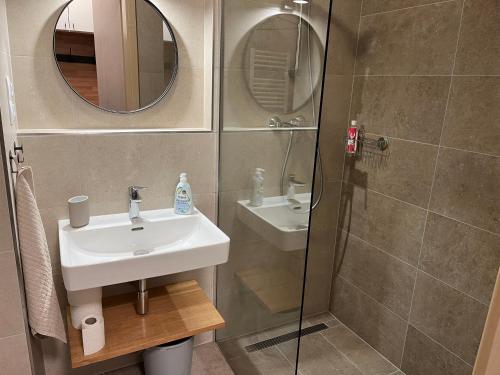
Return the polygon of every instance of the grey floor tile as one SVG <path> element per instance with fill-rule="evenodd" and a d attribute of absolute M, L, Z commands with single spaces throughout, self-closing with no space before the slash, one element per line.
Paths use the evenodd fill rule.
<path fill-rule="evenodd" d="M 311 325 L 314 325 L 322 323 L 326 324 L 328 327 L 332 327 L 337 325 L 340 324 L 338 320 L 329 312 L 325 312 L 320 314 L 312 316 L 306 318 L 305 321 L 306 322 Z"/>
<path fill-rule="evenodd" d="M 234 374 L 221 352 L 216 343 L 210 343 L 199 346 L 194 349 L 192 369 L 191 375 L 232 375 Z"/>
<path fill-rule="evenodd" d="M 144 369 L 142 363 L 122 368 L 110 372 L 106 372 L 102 374 L 104 375 L 145 375 Z"/>
<path fill-rule="evenodd" d="M 299 370 L 302 375 L 323 375 L 327 374 L 336 375 L 362 375 L 362 372 L 358 369 L 326 340 L 321 334 L 315 333 L 301 338 L 299 361 Z M 291 341 L 278 346 L 281 352 L 291 361 L 295 359 L 296 347 L 295 343 Z"/>
<path fill-rule="evenodd" d="M 398 369 L 374 349 L 342 324 L 324 331 L 321 334 L 339 351 L 360 369 L 364 375 L 389 375 Z"/>
<path fill-rule="evenodd" d="M 298 331 L 299 329 L 299 321 L 295 322 L 268 329 L 264 332 L 266 339 L 274 338 L 283 335 L 293 332 Z M 302 328 L 304 328 L 308 327 L 312 325 L 311 323 L 307 321 L 303 321 L 302 324 Z"/>
<path fill-rule="evenodd" d="M 294 369 L 283 355 L 274 347 L 270 348 L 229 359 L 228 362 L 235 374 L 240 375 L 294 375 Z"/>
<path fill-rule="evenodd" d="M 264 331 L 258 333 L 230 339 L 218 341 L 219 348 L 225 357 L 229 359 L 232 358 L 246 355 L 245 347 L 267 339 L 269 338 L 268 332 Z"/>

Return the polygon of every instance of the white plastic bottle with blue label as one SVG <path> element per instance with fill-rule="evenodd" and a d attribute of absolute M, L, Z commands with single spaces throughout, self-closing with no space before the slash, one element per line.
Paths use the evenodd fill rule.
<path fill-rule="evenodd" d="M 187 180 L 187 173 L 181 173 L 179 182 L 176 188 L 174 200 L 174 209 L 176 214 L 184 215 L 188 215 L 193 213 L 193 205 L 192 194 L 190 185 Z"/>

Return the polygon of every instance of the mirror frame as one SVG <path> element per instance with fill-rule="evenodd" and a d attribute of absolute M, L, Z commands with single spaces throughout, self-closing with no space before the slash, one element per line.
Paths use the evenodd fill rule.
<path fill-rule="evenodd" d="M 71 90 L 80 98 L 85 102 L 89 104 L 93 107 L 109 113 L 126 114 L 131 114 L 144 111 L 152 107 L 158 103 L 169 93 L 177 78 L 179 67 L 179 51 L 175 35 L 170 24 L 165 16 L 151 0 L 142 0 L 149 4 L 158 14 L 166 25 L 171 35 L 175 53 L 175 65 L 173 71 L 172 78 L 162 94 L 153 102 L 143 107 L 134 110 L 126 111 L 119 111 L 101 107 L 89 101 L 73 88 L 64 75 L 60 66 L 57 60 L 56 51 L 56 39 L 57 23 L 66 9 L 74 0 L 70 0 L 62 7 L 56 20 L 53 31 L 53 54 L 54 60 L 60 75 Z"/>

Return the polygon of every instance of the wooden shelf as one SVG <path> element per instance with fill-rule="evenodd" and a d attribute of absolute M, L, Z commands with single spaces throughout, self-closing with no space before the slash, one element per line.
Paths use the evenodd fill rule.
<path fill-rule="evenodd" d="M 71 356 L 72 367 L 76 368 L 152 347 L 176 340 L 223 327 L 225 322 L 212 303 L 202 290 L 196 281 L 187 281 L 149 290 L 149 313 L 144 316 L 137 315 L 135 311 L 136 293 L 111 297 L 103 299 L 103 313 L 105 324 L 106 345 L 100 352 L 87 356 L 83 355 L 81 332 L 72 327 L 70 312 L 68 307 L 68 334 Z"/>

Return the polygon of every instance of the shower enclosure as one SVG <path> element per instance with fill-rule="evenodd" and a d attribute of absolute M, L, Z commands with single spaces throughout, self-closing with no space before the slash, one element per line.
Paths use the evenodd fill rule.
<path fill-rule="evenodd" d="M 499 194 L 500 156 L 497 119 L 500 90 L 498 63 L 498 5 L 495 0 L 399 1 L 367 0 L 303 1 L 235 0 L 223 2 L 220 111 L 219 226 L 232 238 L 229 262 L 217 268 L 217 306 L 226 320 L 226 327 L 215 334 L 220 349 L 236 374 L 369 375 L 467 375 L 472 373 L 500 262 Z M 257 168 L 264 170 L 263 193 L 253 181 Z M 346 154 L 346 136 L 348 127 L 357 148 Z M 264 195 L 262 204 L 253 198 Z M 479 28 L 476 19 L 485 20 Z"/>
<path fill-rule="evenodd" d="M 223 46 L 221 74 L 219 196 L 219 225 L 231 238 L 230 261 L 217 270 L 217 306 L 226 319 L 226 327 L 217 332 L 217 341 L 228 362 L 236 373 L 295 373 L 297 346 L 296 336 L 300 325 L 306 254 L 311 206 L 316 206 L 321 194 L 316 194 L 311 202 L 316 147 L 330 5 L 330 1 L 317 1 L 313 3 L 290 1 L 250 1 L 239 0 L 223 2 Z M 257 168 L 264 169 L 263 202 L 258 206 L 252 200 L 254 186 L 253 177 Z M 321 193 L 323 180 L 318 172 L 317 192 Z M 274 358 L 270 363 L 259 363 L 262 355 Z M 272 344 L 276 340 L 284 342 L 280 349 Z M 286 353 L 282 351 L 286 344 Z"/>

